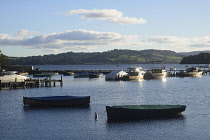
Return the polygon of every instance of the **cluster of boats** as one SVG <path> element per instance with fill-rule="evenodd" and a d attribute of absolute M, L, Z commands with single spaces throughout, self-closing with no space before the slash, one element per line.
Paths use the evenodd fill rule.
<path fill-rule="evenodd" d="M 116 70 L 109 73 L 105 75 L 105 80 L 132 80 L 151 79 L 160 79 L 164 78 L 168 75 L 174 75 L 170 72 L 175 71 L 173 72 L 177 75 L 175 76 L 185 77 L 189 76 L 194 77 L 199 77 L 203 75 L 204 71 L 202 70 L 198 67 L 194 66 L 190 67 L 186 67 L 186 69 L 184 70 L 180 70 L 178 73 L 177 71 L 174 67 L 172 70 L 172 67 L 168 73 L 163 65 L 160 67 L 155 67 L 151 68 L 148 70 L 143 70 L 143 68 L 141 67 L 130 67 L 126 69 L 128 70 Z M 28 79 L 30 78 L 28 77 L 27 77 L 25 73 L 23 73 L 21 74 L 16 71 L 1 71 L 0 74 L 0 78 L 1 82 L 22 82 Z M 82 72 L 72 73 L 72 72 L 68 74 L 70 75 L 74 75 L 74 78 L 98 78 L 103 76 L 103 73 L 95 72 Z M 54 73 L 50 72 L 52 73 L 41 73 L 33 74 L 33 77 L 50 77 L 54 75 L 56 75 L 59 73 Z"/>
<path fill-rule="evenodd" d="M 83 72 L 79 72 L 75 74 L 74 73 L 74 78 L 98 78 L 103 76 L 103 73 L 98 73 L 94 72 L 96 73 Z"/>
<path fill-rule="evenodd" d="M 166 72 L 165 68 L 160 67 L 154 68 L 150 70 L 145 71 L 141 68 L 143 67 L 129 67 L 127 70 L 127 71 L 120 70 L 114 71 L 106 75 L 105 79 L 108 80 L 133 80 L 150 79 L 161 79 L 166 77 L 167 75 L 167 70 Z"/>
<path fill-rule="evenodd" d="M 174 75 L 170 72 L 167 72 L 165 68 L 166 67 L 157 67 L 147 70 L 144 71 L 142 68 L 143 67 L 131 67 L 126 70 L 127 71 L 121 70 L 112 71 L 111 73 L 110 73 L 106 75 L 105 79 L 108 80 L 133 80 L 150 79 L 160 79 L 164 78 L 169 75 Z M 193 67 L 188 67 L 184 70 L 180 70 L 180 71 L 173 73 L 177 76 L 182 77 L 199 77 L 203 75 L 203 69 L 202 71 L 199 67 L 191 66 Z M 176 69 L 171 70 L 169 71 L 176 71 Z"/>
<path fill-rule="evenodd" d="M 186 70 L 182 71 L 179 72 L 179 76 L 188 77 L 199 77 L 203 75 L 203 71 L 198 68 L 200 67 L 187 67 Z"/>
<path fill-rule="evenodd" d="M 149 119 L 162 118 L 169 117 L 173 117 L 178 116 L 182 113 L 181 112 L 185 111 L 186 107 L 185 105 L 119 105 L 115 106 L 106 106 L 106 111 L 108 120 L 128 120 Z M 90 101 L 90 96 L 47 96 L 45 97 L 23 97 L 23 100 L 24 106 L 41 107 L 69 107 L 89 107 Z"/>
<path fill-rule="evenodd" d="M 1 71 L 0 74 L 0 78 L 1 82 L 22 82 L 28 79 L 30 78 L 24 75 L 17 74 L 17 72 L 15 71 Z"/>
<path fill-rule="evenodd" d="M 60 74 L 56 72 L 42 72 L 44 73 L 39 73 L 33 74 L 33 77 L 51 77 L 55 75 L 56 75 Z"/>

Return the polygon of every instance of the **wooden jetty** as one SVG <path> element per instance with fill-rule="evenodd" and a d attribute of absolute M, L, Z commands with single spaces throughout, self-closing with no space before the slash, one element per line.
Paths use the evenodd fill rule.
<path fill-rule="evenodd" d="M 38 71 L 41 73 L 52 72 L 57 72 L 57 73 L 65 75 L 65 73 L 70 73 L 68 72 L 72 73 L 83 72 L 96 73 L 100 73 L 107 74 L 113 71 L 118 70 L 120 69 L 71 69 L 69 70 L 42 70 Z M 171 77 L 175 76 L 179 77 L 179 73 L 186 70 L 181 69 L 180 70 L 176 69 L 175 70 L 171 69 L 167 69 L 169 70 L 165 70 L 170 74 L 167 76 L 173 76 Z M 202 72 L 203 70 L 203 75 L 210 75 L 210 69 L 203 69 Z M 31 74 L 36 73 L 38 72 L 34 71 L 32 72 L 31 73 Z M 124 69 L 124 71 L 127 71 L 127 69 Z M 147 71 L 149 71 L 148 69 Z"/>
<path fill-rule="evenodd" d="M 43 79 L 32 79 L 26 80 L 22 82 L 1 82 L 1 79 L 0 82 L 0 89 L 13 89 L 22 88 L 27 89 L 25 88 L 41 87 L 49 87 L 56 86 L 57 81 L 59 84 L 60 82 L 60 86 L 63 86 L 63 79 L 61 75 L 61 79 L 57 80 L 55 79 L 51 79 L 51 77 Z"/>
<path fill-rule="evenodd" d="M 37 70 L 31 71 L 30 70 L 29 74 L 35 74 L 39 73 L 37 74 L 46 73 L 57 73 L 65 75 L 67 73 L 74 73 L 83 72 L 96 73 L 100 73 L 107 74 L 113 71 L 117 70 L 119 69 L 71 69 L 67 70 L 43 70 L 35 71 Z M 67 74 L 70 75 L 72 74 Z"/>

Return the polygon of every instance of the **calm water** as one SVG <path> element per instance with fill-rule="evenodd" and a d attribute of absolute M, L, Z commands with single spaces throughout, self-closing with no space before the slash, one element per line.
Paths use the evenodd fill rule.
<path fill-rule="evenodd" d="M 210 99 L 209 86 L 210 80 L 210 76 L 205 76 L 197 78 L 185 77 L 187 78 L 168 78 L 161 80 L 127 81 L 105 81 L 105 77 L 93 79 L 85 78 L 78 78 L 74 79 L 73 76 L 64 76 L 64 86 L 60 87 L 58 83 L 56 87 L 47 87 L 26 89 L 8 90 L 0 90 L 0 140 L 38 140 L 42 139 L 55 140 L 67 140 L 71 139 L 78 140 L 88 139 L 93 140 L 156 140 L 210 140 L 210 135 L 209 131 L 210 129 Z M 120 105 L 122 104 L 183 104 L 187 106 L 182 118 L 159 120 L 143 120 L 127 122 L 107 122 L 107 118 L 105 110 L 105 105 Z M 91 101 L 90 108 L 48 108 L 44 109 L 38 108 L 27 108 L 22 106 L 22 96 L 45 96 L 48 95 L 91 95 Z M 100 67 L 106 69 L 107 67 L 112 68 L 117 67 L 113 65 L 108 65 L 95 66 L 35 66 L 44 69 L 68 69 L 77 67 L 89 69 L 94 67 L 96 69 Z M 94 115 L 96 111 L 99 115 L 99 120 L 95 122 Z M 185 67 L 181 65 L 176 65 L 176 67 Z M 61 75 L 53 77 L 59 79 Z M 128 65 L 118 66 L 121 67 L 125 67 Z M 174 67 L 172 64 L 170 67 Z"/>
<path fill-rule="evenodd" d="M 149 69 L 150 67 L 150 65 L 148 64 L 117 64 L 115 65 L 58 65 L 60 66 L 56 65 L 36 65 L 33 67 L 37 68 L 41 68 L 43 70 L 72 70 L 76 69 L 77 70 L 92 70 L 105 69 L 109 69 L 126 70 L 128 67 L 135 66 L 141 67 L 145 69 Z M 166 68 L 168 69 L 172 68 L 183 69 L 185 68 L 186 64 L 165 64 Z M 153 64 L 155 65 L 151 65 L 155 67 L 156 66 L 162 66 L 159 64 Z M 188 66 L 192 65 L 190 64 L 186 65 Z"/>

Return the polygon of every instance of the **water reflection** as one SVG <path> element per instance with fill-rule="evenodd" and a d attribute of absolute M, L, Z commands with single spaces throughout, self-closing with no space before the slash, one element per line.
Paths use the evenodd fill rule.
<path fill-rule="evenodd" d="M 82 107 L 77 108 L 73 107 L 74 108 L 64 107 L 31 107 L 27 106 L 23 108 L 23 112 L 24 118 L 32 119 L 32 118 L 36 120 L 36 119 L 40 120 L 44 120 L 48 118 L 61 119 L 61 121 L 65 119 L 69 119 L 71 118 L 76 120 L 79 119 L 83 118 L 85 120 L 86 117 L 89 116 L 90 116 L 91 109 L 90 107 L 86 108 Z M 89 120 L 88 118 L 87 120 Z M 78 117 L 75 117 L 76 116 Z"/>
<path fill-rule="evenodd" d="M 210 126 L 206 122 L 210 121 L 209 108 L 210 104 L 209 100 L 210 96 L 209 91 L 209 86 L 203 86 L 210 82 L 209 76 L 203 76 L 202 78 L 188 77 L 167 77 L 167 79 L 158 79 L 134 81 L 105 81 L 104 77 L 97 79 L 91 79 L 86 78 L 78 79 L 74 79 L 73 76 L 63 77 L 64 83 L 63 87 L 58 86 L 51 88 L 38 88 L 11 90 L 2 90 L 0 93 L 0 113 L 1 135 L 2 139 L 40 139 L 44 138 L 53 139 L 99 139 L 103 140 L 110 139 L 145 139 L 149 140 L 160 139 L 171 139 L 175 140 L 186 139 L 208 139 Z M 184 104 L 188 106 L 184 116 L 176 118 L 158 119 L 123 121 L 109 121 L 104 113 L 106 105 L 126 105 L 129 104 Z M 91 96 L 91 108 L 40 108 L 22 107 L 22 96 L 76 95 L 87 95 L 87 94 Z M 95 122 L 94 117 L 95 112 L 99 112 L 99 120 Z"/>
<path fill-rule="evenodd" d="M 127 119 L 119 120 L 115 120 L 107 119 L 107 123 L 113 124 L 118 123 L 136 123 L 143 122 L 158 121 L 176 121 L 185 120 L 186 118 L 183 114 L 179 114 L 177 115 L 170 116 L 160 117 L 152 117 L 148 119 L 138 119 L 128 120 L 130 119 L 126 120 Z"/>
<path fill-rule="evenodd" d="M 161 79 L 164 84 L 167 80 L 166 78 L 165 78 L 163 78 Z"/>
<path fill-rule="evenodd" d="M 90 106 L 91 105 L 87 106 L 83 106 L 79 107 L 71 106 L 64 106 L 58 107 L 44 106 L 45 107 L 41 106 L 23 106 L 23 111 L 27 111 L 40 110 L 90 110 L 91 109 Z"/>
<path fill-rule="evenodd" d="M 179 140 L 185 138 L 187 138 L 182 136 L 186 136 L 186 122 L 185 118 L 179 117 L 181 118 L 166 119 L 138 120 L 135 121 L 113 122 L 108 121 L 106 124 L 107 133 L 110 135 L 114 135 L 116 139 L 145 139 L 149 140 L 160 139 L 168 139 Z M 167 133 L 164 132 L 167 131 Z M 115 134 L 117 133 L 118 135 Z"/>

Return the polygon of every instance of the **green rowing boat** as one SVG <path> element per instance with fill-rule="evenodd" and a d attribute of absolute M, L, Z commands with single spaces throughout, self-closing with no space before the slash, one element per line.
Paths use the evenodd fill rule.
<path fill-rule="evenodd" d="M 186 107 L 185 105 L 120 105 L 118 106 L 106 106 L 106 109 L 108 120 L 115 120 L 134 119 L 144 119 L 159 118 L 166 117 L 175 116 L 179 114 L 184 111 L 185 111 Z"/>

